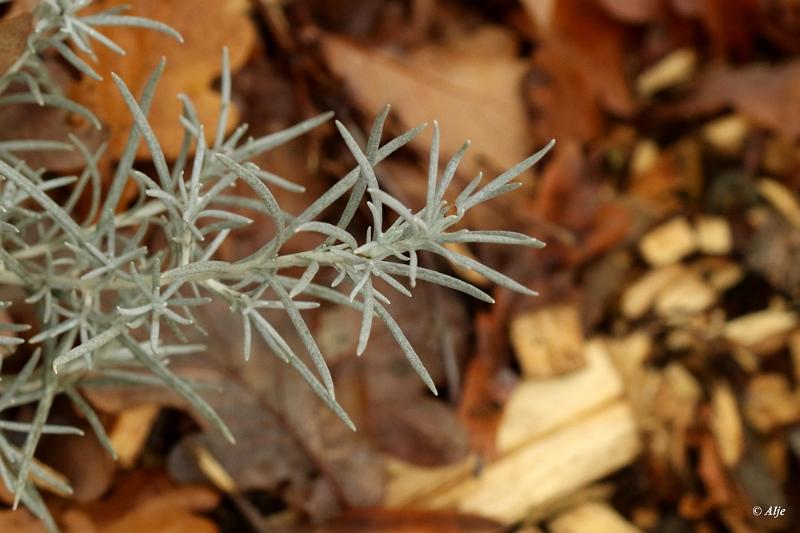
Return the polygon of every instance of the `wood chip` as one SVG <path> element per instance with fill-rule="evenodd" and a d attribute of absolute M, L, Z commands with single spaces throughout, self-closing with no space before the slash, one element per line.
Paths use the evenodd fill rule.
<path fill-rule="evenodd" d="M 795 379 L 796 383 L 800 383 L 800 330 L 791 335 L 788 343 L 793 365 Z"/>
<path fill-rule="evenodd" d="M 28 13 L 27 13 L 0 21 L 0 73 L 4 73 L 16 62 L 19 57 L 25 50 L 28 36 L 31 32 L 33 25 L 33 17 Z"/>
<path fill-rule="evenodd" d="M 693 253 L 697 247 L 697 240 L 692 228 L 685 217 L 677 217 L 652 230 L 641 239 L 640 246 L 640 251 L 647 262 L 654 266 L 662 266 L 672 264 Z"/>
<path fill-rule="evenodd" d="M 112 446 L 118 455 L 118 461 L 123 468 L 129 468 L 134 465 L 142 450 L 160 408 L 156 405 L 143 405 L 143 406 L 127 409 L 119 413 L 109 435 Z"/>
<path fill-rule="evenodd" d="M 638 142 L 635 147 L 631 156 L 630 167 L 630 173 L 635 176 L 644 174 L 652 169 L 658 161 L 659 155 L 659 148 L 656 142 L 651 139 L 643 139 Z"/>
<path fill-rule="evenodd" d="M 686 270 L 682 274 L 672 281 L 661 291 L 655 297 L 655 310 L 661 316 L 666 317 L 676 315 L 683 315 L 699 313 L 712 305 L 716 300 L 716 293 L 710 285 L 703 281 L 699 275 L 693 270 Z"/>
<path fill-rule="evenodd" d="M 772 475 L 778 482 L 782 484 L 786 482 L 790 472 L 792 471 L 788 463 L 788 457 L 789 439 L 782 435 L 777 435 L 767 440 L 763 444 L 764 457 Z"/>
<path fill-rule="evenodd" d="M 212 484 L 218 489 L 225 493 L 230 494 L 236 492 L 236 483 L 222 465 L 206 447 L 198 444 L 191 448 L 192 449 L 199 468 Z"/>
<path fill-rule="evenodd" d="M 580 419 L 569 426 L 534 441 L 484 468 L 480 475 L 448 490 L 431 495 L 426 505 L 437 507 L 456 506 L 460 511 L 482 515 L 509 524 L 520 520 L 542 506 L 559 499 L 631 463 L 641 450 L 639 436 L 630 407 L 620 400 L 598 412 Z"/>
<path fill-rule="evenodd" d="M 689 370 L 683 365 L 677 362 L 673 362 L 666 367 L 663 374 L 665 380 L 664 383 L 669 389 L 670 395 L 677 399 L 681 403 L 694 406 L 699 402 L 703 395 L 703 390 L 699 382 Z M 665 406 L 669 410 L 669 406 Z"/>
<path fill-rule="evenodd" d="M 721 293 L 738 284 L 744 277 L 744 270 L 738 263 L 729 262 L 725 264 L 717 266 L 708 273 L 708 282 L 715 290 Z"/>
<path fill-rule="evenodd" d="M 672 362 L 662 371 L 654 373 L 658 381 L 650 386 L 655 388 L 649 397 L 642 397 L 648 403 L 644 406 L 637 406 L 649 420 L 646 427 L 651 428 L 649 438 L 651 453 L 657 458 L 668 461 L 677 472 L 689 468 L 687 434 L 690 427 L 696 423 L 698 406 L 703 394 L 703 390 L 699 382 L 686 367 L 677 362 Z"/>
<path fill-rule="evenodd" d="M 749 423 L 760 432 L 767 433 L 779 427 L 800 421 L 800 394 L 791 390 L 788 380 L 782 374 L 760 374 L 752 379 L 748 385 L 746 395 L 747 400 L 744 408 L 744 412 Z"/>
<path fill-rule="evenodd" d="M 760 353 L 769 353 L 782 346 L 786 341 L 790 332 L 798 325 L 798 317 L 796 313 L 781 309 L 768 309 L 741 316 L 727 322 L 723 334 L 725 339 L 741 347 Z"/>
<path fill-rule="evenodd" d="M 770 178 L 764 178 L 759 181 L 758 186 L 759 193 L 796 228 L 800 228 L 800 203 L 795 195 L 784 185 Z"/>
<path fill-rule="evenodd" d="M 478 469 L 479 463 L 478 457 L 473 454 L 454 464 L 437 467 L 425 467 L 412 464 L 393 457 L 386 457 L 385 462 L 388 479 L 383 503 L 388 507 L 400 507 L 418 504 L 423 504 L 427 496 L 431 493 L 453 485 L 468 477 Z"/>
<path fill-rule="evenodd" d="M 737 465 L 742 456 L 744 440 L 741 420 L 735 396 L 727 384 L 718 384 L 713 390 L 711 400 L 711 428 L 723 462 L 728 468 Z"/>
<path fill-rule="evenodd" d="M 641 531 L 623 517 L 608 504 L 597 502 L 588 502 L 563 513 L 551 521 L 548 526 L 548 530 L 552 533 L 583 533 L 588 531 L 606 533 L 636 533 Z"/>
<path fill-rule="evenodd" d="M 584 366 L 584 340 L 578 305 L 570 303 L 550 306 L 517 315 L 511 322 L 511 341 L 525 377 L 534 378 L 550 377 L 570 372 Z"/>
<path fill-rule="evenodd" d="M 636 80 L 635 85 L 638 93 L 643 96 L 650 96 L 662 90 L 678 85 L 687 81 L 693 76 L 697 59 L 695 51 L 689 48 L 681 48 L 670 53 L 640 74 Z"/>
<path fill-rule="evenodd" d="M 647 333 L 643 331 L 635 331 L 624 337 L 614 338 L 605 341 L 606 346 L 615 366 L 619 371 L 623 379 L 627 383 L 640 379 L 646 361 L 652 352 L 653 345 L 651 336 Z"/>
<path fill-rule="evenodd" d="M 612 363 L 607 350 L 601 341 L 594 340 L 586 344 L 585 350 L 586 366 L 582 369 L 569 374 L 548 379 L 526 380 L 520 383 L 514 390 L 506 405 L 497 433 L 497 448 L 502 453 L 507 452 L 523 444 L 569 423 L 586 413 L 621 396 L 623 389 L 622 381 Z"/>
<path fill-rule="evenodd" d="M 704 139 L 715 148 L 723 153 L 730 154 L 735 154 L 739 153 L 743 140 L 749 129 L 750 125 L 749 121 L 743 116 L 738 114 L 732 114 L 714 120 L 706 125 L 702 131 Z"/>
<path fill-rule="evenodd" d="M 679 264 L 675 264 L 652 270 L 628 286 L 621 297 L 621 311 L 626 318 L 633 320 L 641 317 L 649 311 L 659 293 L 685 272 L 686 268 Z"/>
<path fill-rule="evenodd" d="M 710 255 L 726 255 L 730 253 L 732 249 L 732 235 L 729 223 L 723 217 L 705 216 L 700 216 L 695 223 L 695 229 L 699 248 L 702 253 Z"/>
<path fill-rule="evenodd" d="M 760 363 L 760 358 L 750 350 L 739 348 L 734 348 L 731 352 L 732 357 L 743 371 L 744 370 L 747 374 L 754 374 L 759 371 Z"/>

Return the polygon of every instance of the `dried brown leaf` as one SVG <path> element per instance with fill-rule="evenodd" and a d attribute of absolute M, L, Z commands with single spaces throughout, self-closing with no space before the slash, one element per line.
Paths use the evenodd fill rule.
<path fill-rule="evenodd" d="M 570 140 L 586 141 L 599 136 L 604 121 L 602 110 L 625 116 L 634 112 L 634 104 L 624 66 L 625 35 L 623 27 L 592 3 L 579 0 L 561 0 L 555 4 L 550 22 L 542 33 L 541 42 L 534 56 L 536 77 L 530 82 L 529 101 L 537 118 L 535 125 L 539 137 L 555 137 L 562 142 Z M 535 16 L 538 0 L 529 0 L 523 3 L 530 13 Z"/>
<path fill-rule="evenodd" d="M 484 166 L 479 163 L 484 160 L 493 169 L 508 168 L 524 158 L 531 148 L 524 118 L 526 114 L 518 91 L 526 63 L 516 57 L 516 45 L 512 36 L 505 30 L 488 26 L 474 33 L 441 45 L 428 45 L 403 56 L 393 56 L 387 53 L 362 47 L 333 35 L 322 35 L 322 48 L 330 68 L 343 79 L 359 105 L 370 115 L 377 114 L 384 105 L 391 104 L 404 124 L 412 125 L 437 119 L 442 123 L 442 154 L 448 157 L 457 151 L 466 138 L 472 140 L 472 146 L 464 160 L 464 168 L 470 177 Z M 427 153 L 429 136 L 423 136 L 411 144 Z"/>
<path fill-rule="evenodd" d="M 5 73 L 16 61 L 24 51 L 26 46 L 27 38 L 32 29 L 33 20 L 31 14 L 22 14 L 17 16 L 0 21 L 0 74 Z"/>
<path fill-rule="evenodd" d="M 792 60 L 781 64 L 771 65 L 754 63 L 741 67 L 718 66 L 707 70 L 697 81 L 694 89 L 684 101 L 661 110 L 666 117 L 692 117 L 714 113 L 728 107 L 732 107 L 755 124 L 794 139 L 800 136 L 800 61 Z"/>
<path fill-rule="evenodd" d="M 167 67 L 162 77 L 148 118 L 167 158 L 175 158 L 180 148 L 184 129 L 178 120 L 182 107 L 176 95 L 184 92 L 195 104 L 200 121 L 205 124 L 215 124 L 220 106 L 220 97 L 211 85 L 220 72 L 222 46 L 229 46 L 231 70 L 236 70 L 246 60 L 255 40 L 255 32 L 248 14 L 248 2 L 241 0 L 222 2 L 214 0 L 178 0 L 167 2 L 159 0 L 139 0 L 135 6 L 135 15 L 154 19 L 171 26 L 181 33 L 185 41 L 182 45 L 170 37 L 148 30 L 120 27 L 104 28 L 104 33 L 129 52 L 128 56 L 121 56 L 104 47 L 97 47 L 97 72 L 105 78 L 100 82 L 84 78 L 70 93 L 71 97 L 94 111 L 111 130 L 109 150 L 112 157 L 118 156 L 125 142 L 133 120 L 110 75 L 112 71 L 122 78 L 134 94 L 138 95 L 161 58 L 166 57 Z M 122 0 L 101 0 L 93 3 L 92 9 L 106 9 L 126 2 Z M 238 111 L 234 105 L 229 116 L 229 124 L 238 123 Z M 147 148 L 142 144 L 138 155 L 147 156 Z M 210 136 L 214 130 L 209 127 L 206 131 Z"/>
<path fill-rule="evenodd" d="M 215 533 L 219 530 L 214 523 L 200 514 L 215 508 L 219 501 L 219 496 L 208 488 L 193 486 L 176 487 L 161 471 L 143 469 L 123 477 L 115 484 L 113 492 L 106 498 L 97 502 L 68 510 L 62 515 L 66 533 L 137 533 L 146 531 L 150 533 L 174 533 L 184 531 L 196 533 Z"/>

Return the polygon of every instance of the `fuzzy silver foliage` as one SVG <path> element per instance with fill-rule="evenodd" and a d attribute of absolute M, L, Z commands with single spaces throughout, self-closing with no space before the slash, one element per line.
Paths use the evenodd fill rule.
<path fill-rule="evenodd" d="M 73 136 L 72 144 L 23 140 L 0 143 L 0 284 L 22 287 L 37 311 L 36 324 L 0 324 L 0 349 L 11 352 L 27 341 L 33 353 L 20 372 L 0 380 L 0 477 L 13 494 L 51 529 L 56 527 L 33 480 L 63 494 L 71 489 L 33 458 L 39 439 L 45 433 L 79 433 L 78 429 L 46 423 L 55 396 L 63 393 L 84 416 L 110 454 L 115 454 L 95 412 L 78 390 L 97 384 L 163 384 L 181 395 L 195 411 L 232 442 L 233 437 L 225 424 L 191 384 L 168 368 L 170 356 L 204 349 L 187 343 L 191 330 L 203 331 L 193 312 L 219 298 L 242 320 L 243 358 L 250 358 L 252 342 L 264 342 L 274 355 L 293 367 L 347 426 L 356 429 L 335 398 L 333 380 L 325 360 L 302 314 L 324 301 L 357 309 L 362 315 L 357 354 L 365 352 L 375 320 L 384 323 L 423 382 L 436 394 L 436 386 L 391 313 L 390 297 L 373 284 L 378 278 L 404 297 L 412 296 L 417 280 L 438 284 L 490 303 L 494 301 L 486 292 L 456 277 L 418 266 L 418 253 L 428 251 L 522 294 L 535 294 L 530 289 L 471 258 L 452 252 L 447 243 L 490 243 L 542 247 L 541 241 L 515 232 L 454 229 L 470 208 L 520 186 L 513 180 L 543 158 L 553 143 L 482 186 L 480 174 L 449 204 L 444 198 L 469 143 L 465 144 L 440 170 L 438 124 L 433 123 L 426 205 L 416 213 L 381 188 L 374 168 L 418 135 L 424 124 L 384 143 L 381 139 L 388 106 L 376 119 L 363 148 L 340 122 L 334 123 L 355 162 L 355 167 L 296 217 L 283 211 L 271 191 L 276 187 L 297 191 L 303 188 L 254 165 L 251 159 L 298 137 L 333 117 L 328 112 L 262 138 L 248 138 L 246 124 L 225 135 L 231 92 L 227 51 L 223 51 L 222 106 L 210 144 L 189 98 L 182 95 L 184 138 L 180 156 L 170 166 L 146 117 L 164 64 L 156 69 L 138 99 L 118 76 L 113 77 L 135 123 L 108 189 L 103 195 L 97 164 L 104 148 L 93 154 Z M 35 13 L 35 26 L 25 53 L 0 79 L 0 104 L 27 103 L 60 107 L 100 124 L 92 112 L 65 98 L 48 77 L 40 53 L 51 49 L 88 77 L 100 77 L 73 49 L 93 58 L 92 47 L 97 44 L 125 53 L 97 28 L 112 25 L 139 26 L 181 37 L 160 23 L 111 11 L 86 17 L 78 14 L 92 0 L 43 0 Z M 276 231 L 262 246 L 232 263 L 214 258 L 223 242 L 233 232 L 254 222 L 236 211 L 241 208 L 262 213 L 274 220 Z M 21 154 L 27 150 L 76 150 L 87 162 L 79 176 L 44 179 L 45 169 L 30 169 Z M 267 308 L 286 312 L 312 365 L 308 366 L 263 314 Z M 327 239 L 311 251 L 283 253 L 284 244 L 298 232 L 317 232 Z M 371 226 L 362 240 L 347 230 L 359 207 L 365 203 L 372 217 Z M 35 415 L 29 424 L 2 419 L 4 410 L 24 404 L 35 405 Z M 156 169 L 150 174 L 134 169 L 135 153 L 144 140 Z M 131 178 L 139 188 L 138 201 L 119 213 L 121 193 Z M 344 197 L 346 202 L 335 224 L 319 220 L 320 215 Z M 143 239 L 154 230 L 163 233 L 166 248 L 150 250 Z M 332 286 L 315 282 L 323 268 L 338 272 Z M 80 197 L 90 197 L 89 211 L 79 220 L 74 211 Z M 5 436 L 10 432 L 23 432 L 26 437 L 20 449 Z M 67 202 L 56 204 L 50 191 L 68 188 Z M 235 183 L 243 182 L 255 195 L 236 195 Z M 184 344 L 168 344 L 162 339 L 165 328 Z M 299 278 L 285 275 L 289 267 L 305 268 Z M 15 334 L 31 329 L 36 333 L 25 341 Z"/>

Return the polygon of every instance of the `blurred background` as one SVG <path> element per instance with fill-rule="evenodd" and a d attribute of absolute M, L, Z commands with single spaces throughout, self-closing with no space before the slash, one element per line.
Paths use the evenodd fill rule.
<path fill-rule="evenodd" d="M 236 117 L 259 136 L 328 110 L 364 139 L 373 117 L 390 103 L 389 135 L 435 119 L 441 124 L 443 157 L 473 141 L 455 182 L 462 187 L 480 170 L 493 177 L 555 138 L 557 147 L 525 179 L 524 188 L 473 211 L 469 227 L 523 231 L 549 243 L 542 251 L 485 245 L 464 250 L 541 293 L 535 298 L 515 296 L 476 275 L 426 257 L 423 261 L 482 286 L 498 300 L 493 307 L 432 286 L 417 286 L 413 300 L 393 300 L 392 311 L 444 393 L 431 397 L 384 329 L 376 331 L 363 358 L 355 358 L 359 316 L 325 305 L 308 317 L 335 376 L 337 396 L 360 429 L 352 434 L 317 401 L 307 386 L 262 348 L 243 363 L 237 318 L 223 310 L 207 318 L 209 353 L 175 362 L 184 374 L 216 384 L 205 394 L 238 438 L 234 448 L 196 422 L 177 398 L 157 389 L 87 391 L 105 421 L 122 460 L 114 464 L 91 437 L 47 436 L 39 455 L 66 475 L 76 490 L 72 498 L 50 497 L 50 505 L 67 531 L 449 532 L 632 532 L 797 531 L 800 508 L 800 194 L 800 2 L 792 0 L 131 0 L 132 12 L 175 26 L 187 39 L 182 46 L 147 31 L 112 30 L 129 56 L 100 55 L 100 73 L 117 72 L 137 91 L 162 55 L 168 63 L 150 116 L 169 158 L 180 150 L 179 91 L 192 96 L 202 119 L 217 114 L 220 49 L 230 46 Z M 331 123 L 259 161 L 261 167 L 306 186 L 306 193 L 275 192 L 286 211 L 298 212 L 355 165 Z M 112 146 L 102 164 L 108 176 L 131 127 L 126 108 L 110 80 L 97 82 L 63 72 L 69 96 L 94 108 L 106 125 L 101 135 L 86 130 L 85 142 Z M 413 207 L 424 203 L 428 134 L 379 167 L 381 186 Z M 227 240 L 222 258 L 236 258 L 264 241 L 271 228 L 263 221 Z M 30 135 L 49 137 L 71 117 L 28 111 L 23 120 Z M 0 531 L 35 531 L 42 528 L 23 512 L 0 511 Z M 20 121 L 12 115 L 0 117 L 0 140 Z M 291 242 L 297 249 L 317 244 L 306 238 Z M 19 1 L 4 10 L 25 10 L 31 2 Z M 78 163 L 57 161 L 65 174 Z M 98 0 L 100 8 L 121 2 Z M 366 228 L 363 216 L 353 234 Z"/>

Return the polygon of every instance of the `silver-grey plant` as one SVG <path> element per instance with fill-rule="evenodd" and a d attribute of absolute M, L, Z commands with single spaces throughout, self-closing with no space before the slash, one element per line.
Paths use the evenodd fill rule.
<path fill-rule="evenodd" d="M 435 394 L 435 384 L 389 311 L 390 299 L 372 284 L 377 278 L 407 297 L 419 279 L 448 287 L 490 303 L 494 300 L 484 291 L 456 277 L 417 265 L 419 252 L 431 252 L 519 293 L 534 294 L 530 289 L 475 260 L 451 251 L 447 243 L 493 243 L 541 247 L 541 241 L 515 232 L 454 229 L 470 208 L 519 187 L 513 180 L 543 157 L 552 143 L 481 187 L 481 174 L 468 184 L 451 205 L 444 198 L 469 143 L 465 143 L 440 171 L 438 125 L 433 123 L 426 204 L 415 213 L 381 188 L 374 167 L 419 134 L 423 124 L 383 144 L 381 138 L 388 107 L 376 118 L 363 149 L 340 122 L 334 123 L 358 165 L 297 216 L 281 210 L 270 187 L 299 191 L 303 188 L 250 162 L 254 157 L 283 144 L 332 119 L 328 112 L 281 131 L 256 139 L 246 137 L 246 124 L 225 135 L 232 88 L 226 50 L 222 52 L 222 106 L 212 136 L 207 137 L 190 100 L 182 94 L 184 139 L 181 152 L 170 167 L 146 118 L 164 62 L 154 71 L 138 101 L 119 77 L 113 77 L 135 123 L 105 195 L 97 164 L 104 147 L 93 153 L 73 135 L 70 143 L 24 140 L 0 142 L 0 284 L 21 287 L 27 303 L 37 305 L 35 324 L 1 324 L 0 344 L 8 353 L 26 342 L 33 348 L 22 370 L 0 380 L 0 477 L 16 497 L 52 529 L 57 528 L 35 484 L 68 494 L 70 487 L 32 458 L 43 433 L 80 433 L 79 429 L 46 423 L 55 396 L 65 394 L 85 418 L 109 453 L 115 454 L 98 416 L 79 390 L 100 383 L 165 385 L 181 395 L 203 418 L 233 442 L 231 432 L 203 398 L 167 365 L 169 355 L 202 351 L 202 345 L 188 344 L 188 328 L 203 331 L 192 310 L 221 298 L 241 320 L 245 360 L 250 357 L 254 333 L 281 359 L 294 368 L 348 427 L 356 428 L 335 399 L 333 380 L 325 360 L 301 312 L 325 301 L 354 308 L 362 313 L 357 353 L 364 353 L 375 318 L 385 324 L 420 377 Z M 99 77 L 72 47 L 92 57 L 92 41 L 124 52 L 96 28 L 106 25 L 139 26 L 181 37 L 165 25 L 113 11 L 87 16 L 79 14 L 92 0 L 43 0 L 34 14 L 34 27 L 26 51 L 0 79 L 0 105 L 26 103 L 55 106 L 83 115 L 99 126 L 92 112 L 67 99 L 48 76 L 40 52 L 52 48 L 86 76 Z M 240 214 L 241 208 L 262 213 L 274 220 L 275 232 L 260 248 L 233 262 L 214 259 L 219 247 L 232 232 L 253 222 Z M 43 178 L 46 169 L 32 169 L 19 153 L 45 150 L 76 150 L 86 160 L 85 169 L 76 177 Z M 310 369 L 262 313 L 266 309 L 281 309 L 288 315 L 314 368 Z M 324 234 L 326 241 L 310 251 L 283 253 L 284 244 L 299 231 Z M 360 240 L 347 229 L 364 201 L 372 217 L 371 226 Z M 35 404 L 35 415 L 29 424 L 2 419 L 4 411 L 23 404 Z M 147 144 L 155 171 L 150 175 L 133 168 L 140 140 Z M 138 200 L 119 212 L 122 190 L 131 178 L 139 188 Z M 152 251 L 143 241 L 152 230 L 163 232 L 166 248 Z M 338 272 L 331 286 L 314 282 L 323 267 Z M 79 220 L 74 211 L 81 197 L 90 198 L 88 210 Z M 12 431 L 25 433 L 24 445 L 16 447 L 5 435 Z M 59 205 L 49 192 L 68 187 L 67 201 Z M 237 195 L 231 186 L 243 181 L 256 195 Z M 161 333 L 164 325 L 181 344 L 167 344 Z M 336 216 L 328 208 L 346 196 L 345 208 Z M 289 267 L 305 268 L 299 278 L 285 274 Z M 327 210 L 334 223 L 317 220 Z M 36 333 L 24 340 L 19 333 L 28 330 Z"/>

